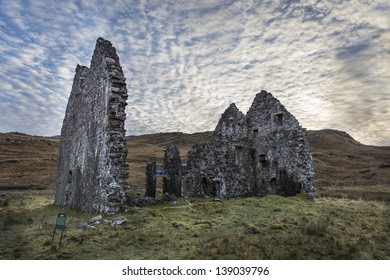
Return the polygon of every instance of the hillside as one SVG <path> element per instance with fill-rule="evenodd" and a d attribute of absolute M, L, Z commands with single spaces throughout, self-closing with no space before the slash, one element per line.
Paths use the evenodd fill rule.
<path fill-rule="evenodd" d="M 390 147 L 381 147 L 362 145 L 344 132 L 333 130 L 321 130 L 319 131 L 309 131 L 308 135 L 312 150 L 315 168 L 315 186 L 376 185 L 390 182 Z M 57 158 L 59 143 L 58 137 L 44 137 L 34 136 L 18 133 L 0 133 L 0 190 L 25 189 L 53 189 L 55 185 L 57 169 Z M 148 161 L 162 162 L 164 150 L 171 142 L 178 146 L 183 159 L 185 159 L 188 150 L 196 143 L 208 143 L 213 132 L 203 132 L 194 134 L 174 133 L 162 133 L 139 136 L 127 136 L 128 160 L 130 168 L 129 185 L 142 193 L 145 182 L 145 166 Z"/>
<path fill-rule="evenodd" d="M 317 186 L 324 185 L 374 185 L 390 182 L 390 147 L 381 147 L 364 145 L 356 141 L 350 136 L 347 133 L 333 130 L 322 130 L 320 131 L 309 131 L 308 135 L 312 150 L 315 168 L 315 180 Z"/>
<path fill-rule="evenodd" d="M 59 145 L 59 139 L 55 138 L 32 136 L 26 134 L 16 133 L 9 133 L 5 134 L 1 133 L 0 136 L 0 189 L 50 189 L 54 188 L 57 174 L 57 157 Z"/>
<path fill-rule="evenodd" d="M 166 201 L 158 204 L 142 207 L 130 207 L 116 216 L 103 214 L 102 223 L 89 225 L 96 230 L 80 230 L 79 226 L 84 224 L 97 214 L 67 209 L 68 218 L 61 249 L 51 243 L 54 222 L 58 212 L 63 210 L 53 204 L 53 191 L 56 179 L 59 137 L 47 138 L 16 133 L 0 134 L 0 228 L 2 235 L 0 246 L 0 259 L 337 259 L 389 259 L 390 151 L 390 147 L 377 147 L 362 145 L 343 132 L 331 130 L 309 131 L 309 139 L 312 148 L 316 173 L 314 182 L 318 192 L 315 200 L 308 200 L 304 193 L 293 197 L 274 196 L 239 198 L 216 201 L 212 198 L 192 198 L 190 203 L 184 198 L 179 198 L 175 207 Z M 194 143 L 209 142 L 211 131 L 193 134 L 169 133 L 127 137 L 131 193 L 144 195 L 145 175 L 145 164 L 149 161 L 162 162 L 164 150 L 170 143 L 176 143 L 184 156 Z M 114 227 L 104 221 L 126 218 L 125 224 Z M 57 234 L 54 244 L 59 241 Z"/>

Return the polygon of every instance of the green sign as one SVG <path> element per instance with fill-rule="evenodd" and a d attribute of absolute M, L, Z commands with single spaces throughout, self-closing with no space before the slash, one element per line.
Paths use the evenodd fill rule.
<path fill-rule="evenodd" d="M 61 242 L 64 229 L 65 229 L 65 225 L 67 216 L 66 213 L 59 213 L 57 216 L 56 223 L 55 225 L 51 243 L 53 243 L 54 237 L 57 229 L 61 230 L 61 234 L 59 242 L 59 246 L 61 246 Z"/>
<path fill-rule="evenodd" d="M 58 229 L 64 230 L 65 228 L 65 224 L 67 216 L 65 213 L 59 213 L 57 217 L 55 228 Z"/>

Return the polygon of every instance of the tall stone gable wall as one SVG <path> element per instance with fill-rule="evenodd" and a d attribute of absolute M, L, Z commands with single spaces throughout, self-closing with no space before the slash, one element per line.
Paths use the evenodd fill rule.
<path fill-rule="evenodd" d="M 270 193 L 274 194 L 293 195 L 302 190 L 312 194 L 313 190 L 312 178 L 314 174 L 313 162 L 310 147 L 306 135 L 306 130 L 302 128 L 296 118 L 290 113 L 286 109 L 270 92 L 263 91 L 256 96 L 247 114 L 248 136 L 249 144 L 252 149 L 254 161 L 255 163 L 253 173 L 255 181 L 255 187 L 258 192 L 265 194 Z"/>
<path fill-rule="evenodd" d="M 90 68 L 83 66 L 77 66 L 72 88 L 62 126 L 55 203 L 60 206 L 69 207 L 83 211 L 118 212 L 125 201 L 125 189 L 127 185 L 128 167 L 126 160 L 127 151 L 126 147 L 124 122 L 126 117 L 125 110 L 127 95 L 126 83 L 116 50 L 109 41 L 98 38 L 91 62 Z"/>

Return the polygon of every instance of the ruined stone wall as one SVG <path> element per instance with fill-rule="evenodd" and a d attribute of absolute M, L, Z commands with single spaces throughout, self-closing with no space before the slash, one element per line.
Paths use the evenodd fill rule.
<path fill-rule="evenodd" d="M 146 173 L 146 191 L 145 196 L 155 198 L 156 196 L 156 163 L 154 162 L 149 162 L 148 164 L 147 162 Z"/>
<path fill-rule="evenodd" d="M 163 179 L 164 184 L 163 185 L 163 193 L 173 194 L 180 197 L 182 193 L 181 188 L 181 179 L 182 173 L 181 168 L 182 164 L 179 151 L 177 147 L 173 145 L 168 147 L 165 151 L 164 156 L 164 169 L 167 176 Z"/>
<path fill-rule="evenodd" d="M 210 144 L 196 145 L 188 154 L 187 161 L 188 173 L 183 180 L 183 187 L 185 195 L 207 195 L 225 197 L 233 196 L 278 194 L 283 195 L 294 195 L 302 189 L 309 193 L 313 192 L 312 178 L 313 174 L 313 165 L 310 148 L 306 136 L 306 131 L 300 126 L 298 122 L 270 92 L 262 91 L 255 98 L 246 116 L 241 113 L 233 103 L 223 114 L 215 130 Z"/>
<path fill-rule="evenodd" d="M 196 146 L 189 152 L 187 161 L 188 173 L 185 180 L 185 193 L 188 195 L 197 195 L 220 196 L 220 197 L 251 194 L 250 182 L 248 182 L 249 167 L 250 163 L 246 162 L 247 144 L 247 131 L 245 115 L 241 113 L 233 103 L 229 108 L 223 113 L 215 130 L 210 144 Z"/>
<path fill-rule="evenodd" d="M 254 157 L 256 162 L 254 171 L 256 187 L 260 194 L 274 194 L 291 195 L 303 189 L 308 192 L 312 192 L 313 163 L 310 148 L 306 136 L 306 130 L 302 128 L 294 116 L 288 112 L 282 104 L 268 92 L 263 91 L 256 95 L 254 101 L 247 114 L 247 121 L 251 146 L 254 150 Z M 285 184 L 280 183 L 287 180 L 291 182 L 290 187 Z"/>
<path fill-rule="evenodd" d="M 216 191 L 212 180 L 214 177 L 213 172 L 210 172 L 215 166 L 213 150 L 209 145 L 205 144 L 194 145 L 193 149 L 188 152 L 187 159 L 187 175 L 183 179 L 183 194 L 186 195 L 191 196 L 212 195 L 216 195 L 217 189 Z"/>
<path fill-rule="evenodd" d="M 89 70 L 86 66 L 77 66 L 74 81 L 68 103 L 61 133 L 57 182 L 55 203 L 60 206 L 70 207 L 78 210 L 89 211 L 115 212 L 119 210 L 125 199 L 124 194 L 128 176 L 128 166 L 126 162 L 127 149 L 125 143 L 125 135 L 124 122 L 126 117 L 125 110 L 127 95 L 125 79 L 115 49 L 109 41 L 98 38 Z"/>
<path fill-rule="evenodd" d="M 211 142 L 211 146 L 214 151 L 214 160 L 216 164 L 215 170 L 218 170 L 218 177 L 221 182 L 221 189 L 219 193 L 220 197 L 228 196 L 249 195 L 252 193 L 250 180 L 249 176 L 250 172 L 250 163 L 247 159 L 248 147 L 248 142 L 246 120 L 245 115 L 232 103 L 222 115 L 215 129 Z"/>

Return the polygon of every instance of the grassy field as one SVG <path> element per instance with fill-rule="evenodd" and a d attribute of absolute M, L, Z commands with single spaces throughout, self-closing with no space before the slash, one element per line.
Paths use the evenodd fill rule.
<path fill-rule="evenodd" d="M 390 259 L 390 147 L 378 147 L 362 145 L 343 132 L 332 130 L 309 131 L 309 140 L 312 148 L 315 170 L 314 183 L 318 194 L 314 201 L 308 200 L 302 195 L 287 198 L 276 196 L 229 199 L 214 203 L 213 199 L 195 198 L 191 205 L 186 204 L 184 198 L 179 200 L 177 206 L 171 206 L 168 202 L 141 208 L 129 208 L 127 212 L 112 216 L 104 216 L 108 221 L 123 215 L 128 221 L 124 224 L 113 228 L 105 222 L 95 226 L 96 230 L 78 230 L 77 225 L 94 217 L 98 213 L 80 213 L 67 209 L 63 210 L 53 205 L 55 184 L 57 171 L 58 137 L 46 137 L 32 136 L 18 133 L 0 134 L 0 259 Z M 210 142 L 211 131 L 193 134 L 169 133 L 127 137 L 130 195 L 143 195 L 145 191 L 145 166 L 148 161 L 162 162 L 164 151 L 169 144 L 177 144 L 184 162 L 188 150 L 196 143 Z M 59 233 L 55 237 L 54 246 L 50 244 L 57 213 L 64 210 L 68 215 L 67 228 L 64 234 L 62 246 L 58 248 Z"/>
<path fill-rule="evenodd" d="M 95 225 L 96 230 L 79 230 L 76 225 L 97 215 L 96 213 L 80 213 L 67 209 L 63 210 L 53 205 L 54 193 L 46 192 L 3 193 L 0 198 L 0 231 L 1 235 L 0 252 L 0 259 L 390 259 L 390 185 L 368 187 L 352 187 L 319 189 L 317 198 L 313 201 L 306 199 L 304 194 L 293 197 L 270 196 L 262 198 L 238 198 L 216 202 L 209 198 L 192 198 L 193 202 L 188 206 L 184 198 L 179 200 L 176 206 L 172 206 L 167 202 L 157 205 L 139 208 L 129 208 L 127 212 L 113 216 L 104 216 L 103 219 L 111 220 L 122 215 L 129 221 L 119 226 L 113 227 L 103 223 Z M 62 246 L 58 248 L 59 231 L 55 237 L 52 247 L 51 240 L 56 214 L 64 210 L 68 215 L 67 225 L 62 242 Z"/>

